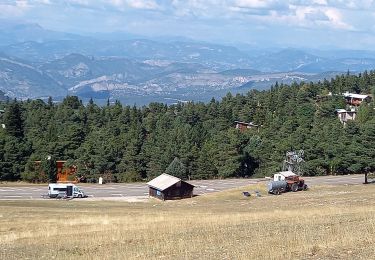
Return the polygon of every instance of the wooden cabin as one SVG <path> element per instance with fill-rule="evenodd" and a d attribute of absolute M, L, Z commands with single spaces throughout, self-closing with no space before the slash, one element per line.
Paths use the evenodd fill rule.
<path fill-rule="evenodd" d="M 341 123 L 345 125 L 346 125 L 347 121 L 351 120 L 355 120 L 357 113 L 358 112 L 353 109 L 354 110 L 338 109 L 337 108 L 336 112 Z"/>
<path fill-rule="evenodd" d="M 235 121 L 236 126 L 235 127 L 235 128 L 240 130 L 242 132 L 246 131 L 248 129 L 258 129 L 259 125 L 254 124 L 253 122 L 248 122 L 250 123 L 239 121 Z"/>
<path fill-rule="evenodd" d="M 151 196 L 163 200 L 169 200 L 178 199 L 189 198 L 193 197 L 193 193 L 194 185 L 193 185 L 178 178 L 164 173 L 147 183 L 149 187 L 149 196 Z"/>
<path fill-rule="evenodd" d="M 79 178 L 78 180 L 74 175 L 77 171 L 77 167 L 76 166 L 72 166 L 68 168 L 64 168 L 65 161 L 58 160 L 57 162 L 56 160 L 56 181 L 59 183 L 63 183 L 67 182 L 71 183 L 75 183 L 79 182 Z M 41 167 L 41 161 L 35 161 L 35 169 L 41 173 L 39 174 L 44 174 L 44 173 Z"/>
<path fill-rule="evenodd" d="M 371 101 L 371 96 L 369 95 L 356 94 L 347 92 L 346 91 L 343 95 L 345 99 L 347 104 L 349 105 L 356 106 L 360 106 L 362 102 L 367 101 L 367 102 Z"/>
<path fill-rule="evenodd" d="M 62 183 L 66 182 L 75 183 L 79 181 L 74 177 L 69 177 L 72 176 L 76 173 L 77 169 L 77 167 L 76 166 L 72 166 L 64 169 L 64 164 L 67 162 L 65 161 L 56 161 L 57 173 L 57 182 Z"/>

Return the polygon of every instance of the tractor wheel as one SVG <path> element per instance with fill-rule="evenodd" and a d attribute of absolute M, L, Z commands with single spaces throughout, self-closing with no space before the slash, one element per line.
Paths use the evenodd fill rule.
<path fill-rule="evenodd" d="M 305 191 L 309 188 L 308 187 L 305 183 L 303 186 L 303 191 Z"/>
<path fill-rule="evenodd" d="M 80 194 L 79 193 L 78 198 L 82 198 L 82 195 Z"/>
<path fill-rule="evenodd" d="M 296 183 L 292 184 L 291 189 L 293 192 L 297 192 L 298 190 L 298 185 L 299 184 Z"/>

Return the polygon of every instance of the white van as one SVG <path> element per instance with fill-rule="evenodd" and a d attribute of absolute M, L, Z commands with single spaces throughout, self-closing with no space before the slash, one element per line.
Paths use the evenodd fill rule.
<path fill-rule="evenodd" d="M 50 198 L 63 197 L 67 197 L 82 198 L 87 197 L 84 192 L 83 190 L 82 190 L 74 184 L 68 183 L 64 184 L 60 183 L 51 183 L 53 184 L 49 184 L 48 191 L 48 195 Z"/>

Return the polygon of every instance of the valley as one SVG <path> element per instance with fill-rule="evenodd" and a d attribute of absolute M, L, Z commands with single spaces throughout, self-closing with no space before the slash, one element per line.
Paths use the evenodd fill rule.
<path fill-rule="evenodd" d="M 118 100 L 127 104 L 146 105 L 151 102 L 160 102 L 170 104 L 180 101 L 208 101 L 212 98 L 219 99 L 229 93 L 245 93 L 252 89 L 262 90 L 270 88 L 274 83 L 313 82 L 322 81 L 350 71 L 352 73 L 370 70 L 375 66 L 375 55 L 369 51 L 345 51 L 327 52 L 289 48 L 285 49 L 243 50 L 235 47 L 184 39 L 144 39 L 129 35 L 118 35 L 118 39 L 113 39 L 62 33 L 46 30 L 36 24 L 25 24 L 8 28 L 4 27 L 0 29 L 3 36 L 0 40 L 0 88 L 9 98 L 28 99 L 46 99 L 50 96 L 57 102 L 62 100 L 66 95 L 77 95 L 86 102 L 92 97 L 98 104 Z"/>

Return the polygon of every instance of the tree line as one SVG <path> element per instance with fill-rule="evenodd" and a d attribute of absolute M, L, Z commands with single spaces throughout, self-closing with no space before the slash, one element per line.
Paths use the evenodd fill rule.
<path fill-rule="evenodd" d="M 67 160 L 66 166 L 77 165 L 77 175 L 92 181 L 103 175 L 108 181 L 126 182 L 150 179 L 170 169 L 177 169 L 176 174 L 185 179 L 199 179 L 260 176 L 270 175 L 281 169 L 283 157 L 287 151 L 303 149 L 305 153 L 303 168 L 305 176 L 372 172 L 375 168 L 375 102 L 361 104 L 355 121 L 351 121 L 344 127 L 337 118 L 335 109 L 347 107 L 341 93 L 347 91 L 357 93 L 375 93 L 375 72 L 371 71 L 356 75 L 340 75 L 335 78 L 314 83 L 275 84 L 267 91 L 252 90 L 245 94 L 233 95 L 229 93 L 220 101 L 213 99 L 209 103 L 196 102 L 180 103 L 170 106 L 160 103 L 150 103 L 147 107 L 125 106 L 118 102 L 104 106 L 99 106 L 91 100 L 85 105 L 76 96 L 67 96 L 61 103 L 55 104 L 52 100 L 2 101 L 0 107 L 5 111 L 0 120 L 6 127 L 0 129 L 0 180 L 23 180 L 36 182 L 51 181 L 55 170 L 48 172 L 48 160 Z M 259 129 L 251 129 L 241 132 L 233 126 L 236 120 L 251 122 L 260 125 Z M 34 167 L 37 160 L 42 160 L 42 166 L 45 174 Z M 330 91 L 334 95 L 327 95 Z"/>

